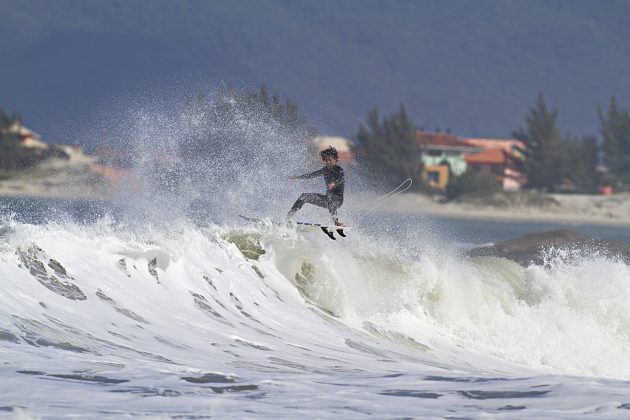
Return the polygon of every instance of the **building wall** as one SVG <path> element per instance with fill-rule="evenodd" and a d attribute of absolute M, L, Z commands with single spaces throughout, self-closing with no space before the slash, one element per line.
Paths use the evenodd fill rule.
<path fill-rule="evenodd" d="M 519 180 L 508 177 L 504 177 L 502 182 L 502 186 L 504 190 L 513 190 L 511 191 L 519 190 L 522 186 L 522 182 L 519 181 Z"/>
<path fill-rule="evenodd" d="M 445 190 L 448 184 L 450 175 L 449 171 L 449 167 L 445 165 L 424 165 L 421 177 L 424 184 L 429 186 L 434 189 Z"/>
<path fill-rule="evenodd" d="M 448 151 L 441 150 L 439 156 L 433 156 L 429 155 L 428 151 L 423 152 L 422 156 L 422 160 L 425 166 L 436 166 L 441 165 L 445 160 L 449 164 L 454 175 L 459 176 L 465 172 L 467 168 L 467 164 L 464 158 L 464 152 Z"/>

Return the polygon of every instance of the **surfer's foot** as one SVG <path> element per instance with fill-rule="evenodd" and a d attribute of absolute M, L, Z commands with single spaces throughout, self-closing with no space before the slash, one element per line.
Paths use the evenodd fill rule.
<path fill-rule="evenodd" d="M 345 227 L 345 224 L 344 224 L 337 218 L 334 219 L 335 226 L 344 227 Z"/>

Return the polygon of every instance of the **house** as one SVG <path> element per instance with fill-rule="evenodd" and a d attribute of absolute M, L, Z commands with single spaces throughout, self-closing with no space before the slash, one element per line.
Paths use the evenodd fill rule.
<path fill-rule="evenodd" d="M 93 162 L 96 159 L 85 154 L 82 147 L 78 145 L 58 145 L 54 147 L 62 151 L 67 155 L 70 162 L 76 164 L 88 164 Z"/>
<path fill-rule="evenodd" d="M 526 181 L 525 176 L 516 169 L 516 161 L 524 159 L 525 146 L 523 142 L 513 139 L 469 138 L 455 136 L 449 133 L 439 133 L 418 131 L 416 135 L 416 140 L 422 152 L 422 160 L 424 165 L 422 177 L 424 183 L 434 188 L 444 190 L 448 184 L 450 174 L 460 176 L 470 169 L 489 175 L 495 176 L 504 189 L 519 189 Z"/>
<path fill-rule="evenodd" d="M 422 171 L 421 178 L 424 184 L 429 186 L 434 189 L 438 190 L 445 191 L 450 179 L 450 173 L 448 165 L 440 164 L 442 165 L 425 165 Z"/>
<path fill-rule="evenodd" d="M 470 138 L 462 137 L 461 139 L 472 146 L 479 147 L 483 149 L 501 149 L 520 159 L 524 159 L 524 154 L 526 147 L 522 141 L 514 139 L 502 139 L 480 138 Z"/>
<path fill-rule="evenodd" d="M 335 147 L 337 150 L 339 155 L 339 159 L 341 162 L 354 163 L 354 159 L 351 148 L 352 144 L 350 140 L 343 137 L 331 136 L 317 136 L 312 139 L 312 144 L 315 151 L 316 157 L 318 160 L 320 159 L 319 152 L 331 146 Z"/>
<path fill-rule="evenodd" d="M 416 141 L 422 152 L 422 160 L 425 167 L 443 165 L 448 165 L 452 173 L 457 176 L 463 174 L 467 168 L 467 164 L 465 158 L 467 154 L 482 150 L 481 147 L 471 145 L 459 138 L 448 133 L 439 133 L 418 131 L 416 134 Z"/>
<path fill-rule="evenodd" d="M 31 149 L 42 150 L 46 150 L 49 148 L 48 144 L 41 140 L 39 135 L 26 127 L 23 126 L 20 121 L 16 121 L 8 128 L 8 132 L 12 134 L 17 134 L 19 137 L 19 142 L 20 146 Z"/>
<path fill-rule="evenodd" d="M 469 169 L 485 175 L 492 176 L 500 183 L 503 189 L 508 190 L 516 190 L 526 183 L 526 177 L 515 168 L 515 161 L 520 158 L 514 155 L 508 148 L 502 147 L 492 147 L 485 150 L 467 155 L 465 158 Z"/>
<path fill-rule="evenodd" d="M 445 190 L 449 182 L 451 172 L 457 176 L 463 174 L 467 168 L 467 164 L 465 157 L 467 154 L 481 150 L 481 148 L 467 143 L 455 136 L 448 133 L 438 133 L 420 131 L 416 133 L 416 141 L 422 153 L 423 168 L 421 178 L 424 184 L 439 190 Z"/>

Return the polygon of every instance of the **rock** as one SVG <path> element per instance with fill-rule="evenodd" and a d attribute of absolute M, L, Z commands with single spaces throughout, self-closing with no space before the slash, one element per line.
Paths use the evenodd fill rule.
<path fill-rule="evenodd" d="M 48 258 L 43 250 L 35 245 L 31 245 L 28 249 L 24 250 L 18 247 L 16 252 L 24 268 L 27 269 L 32 276 L 45 287 L 57 294 L 71 300 L 84 300 L 87 298 L 78 286 L 73 283 L 74 279 L 66 274 L 66 270 L 58 261 Z M 48 273 L 43 262 L 47 259 L 49 260 L 49 267 L 53 269 L 57 277 Z"/>
<path fill-rule="evenodd" d="M 473 257 L 484 256 L 491 256 L 507 258 L 523 266 L 533 264 L 540 265 L 544 264 L 544 252 L 551 248 L 572 250 L 576 256 L 581 255 L 591 255 L 595 253 L 610 258 L 619 258 L 630 264 L 630 244 L 622 241 L 598 240 L 587 237 L 571 229 L 560 229 L 544 232 L 527 234 L 518 238 L 502 242 L 492 246 L 474 248 L 466 252 L 467 256 Z"/>

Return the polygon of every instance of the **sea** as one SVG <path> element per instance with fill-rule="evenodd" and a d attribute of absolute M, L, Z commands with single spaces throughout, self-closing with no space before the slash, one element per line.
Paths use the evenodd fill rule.
<path fill-rule="evenodd" d="M 82 137 L 115 142 L 128 158 L 126 174 L 107 200 L 0 197 L 0 416 L 23 419 L 212 418 L 378 418 L 618 418 L 630 416 L 630 269 L 617 258 L 573 248 L 544 249 L 544 264 L 523 266 L 499 257 L 466 257 L 468 249 L 559 227 L 574 229 L 589 237 L 630 241 L 628 230 L 614 227 L 432 218 L 415 208 L 406 215 L 392 213 L 387 201 L 402 181 L 360 164 L 345 163 L 345 201 L 338 214 L 349 227 L 344 239 L 280 222 L 299 193 L 325 190 L 323 179 L 289 179 L 321 168 L 302 128 L 278 121 L 222 93 L 207 103 L 182 109 L 169 99 L 150 98 L 120 104 L 116 118 L 103 118 L 103 125 L 86 127 Z M 323 223 L 329 218 L 326 211 L 306 204 L 297 215 L 302 221 Z M 253 223 L 238 215 L 263 219 Z"/>
<path fill-rule="evenodd" d="M 568 259 L 566 249 L 549 250 L 544 265 L 522 266 L 500 257 L 466 257 L 465 250 L 555 228 L 570 228 L 592 238 L 630 241 L 628 228 L 444 218 L 381 212 L 355 217 L 347 211 L 339 213 L 350 226 L 346 237 L 332 240 L 322 233 L 276 222 L 280 213 L 269 214 L 252 202 L 216 217 L 211 204 L 194 206 L 180 218 L 177 199 L 162 207 L 128 205 L 132 197 L 114 203 L 82 200 L 58 200 L 14 197 L 0 199 L 0 417 L 27 419 L 82 418 L 159 418 L 192 419 L 219 418 L 366 418 L 389 419 L 426 418 L 627 418 L 630 414 L 630 269 L 623 261 L 589 252 Z M 306 207 L 301 215 L 309 221 L 320 221 L 326 214 Z M 264 219 L 257 224 L 238 217 L 239 212 Z M 289 206 L 294 196 L 273 198 Z M 162 196 L 144 199 L 144 203 L 164 202 Z"/>

